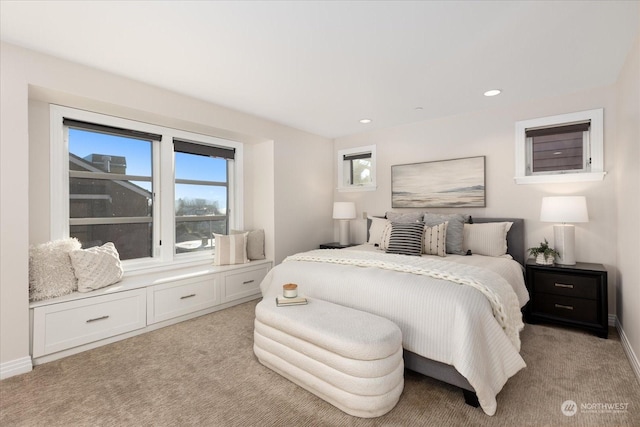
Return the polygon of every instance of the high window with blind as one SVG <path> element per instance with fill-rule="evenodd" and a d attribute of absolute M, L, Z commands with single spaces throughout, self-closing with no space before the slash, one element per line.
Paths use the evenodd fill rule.
<path fill-rule="evenodd" d="M 605 175 L 603 167 L 603 109 L 596 109 L 516 122 L 516 136 L 515 141 L 516 169 L 515 180 L 518 184 L 591 181 L 602 180 Z"/>
<path fill-rule="evenodd" d="M 87 248 L 113 242 L 127 270 L 152 267 L 176 261 L 209 259 L 214 250 L 213 233 L 226 234 L 232 227 L 242 229 L 241 212 L 236 207 L 241 201 L 242 190 L 236 177 L 241 174 L 242 144 L 217 138 L 110 116 L 53 105 L 51 111 L 51 240 L 75 236 Z"/>
<path fill-rule="evenodd" d="M 338 151 L 338 191 L 352 191 L 375 190 L 376 186 L 376 156 L 375 145 L 367 146 L 341 150 Z"/>
<path fill-rule="evenodd" d="M 527 175 L 558 173 L 572 173 L 586 171 L 590 169 L 589 142 L 589 134 L 590 122 L 575 124 L 526 130 L 528 156 L 527 157 Z"/>

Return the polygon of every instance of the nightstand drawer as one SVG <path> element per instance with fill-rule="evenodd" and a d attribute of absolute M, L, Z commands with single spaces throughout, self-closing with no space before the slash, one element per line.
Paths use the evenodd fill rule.
<path fill-rule="evenodd" d="M 534 271 L 535 289 L 535 293 L 539 292 L 570 297 L 582 298 L 595 300 L 598 296 L 598 292 L 599 278 L 591 276 L 583 276 L 572 274 L 565 274 L 540 271 Z"/>
<path fill-rule="evenodd" d="M 593 323 L 599 322 L 597 302 L 594 300 L 566 297 L 557 295 L 545 294 L 537 294 L 536 298 L 533 302 L 532 313 L 535 314 L 542 313 L 546 315 L 554 316 L 569 320 Z"/>

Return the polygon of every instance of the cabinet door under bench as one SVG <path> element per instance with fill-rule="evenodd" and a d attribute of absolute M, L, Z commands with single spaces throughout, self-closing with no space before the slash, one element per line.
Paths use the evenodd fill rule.
<path fill-rule="evenodd" d="M 547 322 L 582 328 L 596 333 L 603 338 L 608 338 L 608 314 L 607 271 L 601 264 L 581 263 L 570 266 L 560 265 L 548 266 L 538 265 L 532 260 L 528 260 L 526 267 L 526 280 L 530 295 L 530 299 L 526 312 L 528 323 Z"/>
<path fill-rule="evenodd" d="M 270 269 L 270 264 L 251 269 L 234 272 L 228 272 L 225 276 L 223 289 L 222 302 L 224 303 L 245 297 L 258 296 L 260 295 L 260 284 Z"/>
<path fill-rule="evenodd" d="M 212 307 L 220 303 L 220 298 L 218 281 L 220 280 L 218 274 L 209 274 L 204 276 L 195 278 L 182 280 L 158 285 L 147 288 L 147 319 L 148 325 L 180 316 L 192 313 Z"/>
<path fill-rule="evenodd" d="M 32 349 L 34 358 L 64 350 L 146 327 L 146 292 L 144 288 L 128 291 L 37 307 L 33 309 L 33 338 Z"/>

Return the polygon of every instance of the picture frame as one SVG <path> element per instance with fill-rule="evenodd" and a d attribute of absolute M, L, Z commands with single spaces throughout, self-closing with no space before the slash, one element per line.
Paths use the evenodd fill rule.
<path fill-rule="evenodd" d="M 486 156 L 471 157 L 391 166 L 392 208 L 455 208 L 486 207 L 485 168 Z"/>

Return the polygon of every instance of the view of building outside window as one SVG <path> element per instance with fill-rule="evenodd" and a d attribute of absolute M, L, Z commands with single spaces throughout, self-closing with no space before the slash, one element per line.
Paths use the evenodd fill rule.
<path fill-rule="evenodd" d="M 69 190 L 70 236 L 78 238 L 84 248 L 101 245 L 107 242 L 114 242 L 122 260 L 148 257 L 152 256 L 153 222 L 152 141 L 143 140 L 79 129 L 69 128 Z"/>

